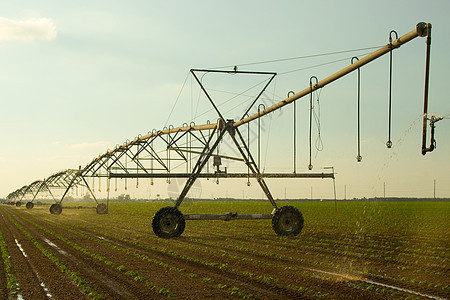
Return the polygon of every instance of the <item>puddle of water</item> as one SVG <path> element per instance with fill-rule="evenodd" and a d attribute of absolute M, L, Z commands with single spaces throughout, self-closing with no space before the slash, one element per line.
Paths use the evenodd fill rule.
<path fill-rule="evenodd" d="M 58 247 L 58 246 L 46 238 L 42 239 L 49 245 L 57 250 L 59 253 L 65 255 L 63 256 L 68 256 L 67 252 L 66 252 Z"/>
<path fill-rule="evenodd" d="M 46 294 L 47 297 L 51 299 L 52 299 L 52 296 L 48 289 L 42 281 L 40 284 L 42 288 Z"/>
<path fill-rule="evenodd" d="M 23 249 L 21 245 L 17 240 L 16 238 L 15 241 L 15 242 L 17 246 L 25 258 L 27 258 L 27 255 Z"/>

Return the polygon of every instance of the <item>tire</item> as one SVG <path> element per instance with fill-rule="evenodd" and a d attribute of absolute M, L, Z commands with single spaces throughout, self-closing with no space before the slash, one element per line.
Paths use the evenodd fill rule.
<path fill-rule="evenodd" d="M 26 205 L 27 210 L 28 209 L 32 209 L 34 207 L 34 203 L 32 202 L 27 202 Z"/>
<path fill-rule="evenodd" d="M 97 214 L 107 214 L 108 212 L 108 208 L 106 204 L 102 203 L 101 203 L 97 205 L 96 210 Z"/>
<path fill-rule="evenodd" d="M 154 216 L 152 222 L 152 227 L 155 234 L 159 237 L 164 238 L 168 238 L 177 237 L 181 235 L 184 231 L 185 227 L 185 220 L 183 215 L 177 208 L 173 207 L 164 207 L 157 211 Z"/>
<path fill-rule="evenodd" d="M 19 207 L 23 204 L 19 201 L 18 201 L 15 203 L 16 207 Z"/>
<path fill-rule="evenodd" d="M 277 235 L 284 236 L 297 236 L 301 231 L 304 225 L 304 221 L 302 213 L 296 208 L 292 206 L 284 206 L 276 211 L 272 219 L 272 225 L 274 230 Z"/>
<path fill-rule="evenodd" d="M 50 213 L 56 215 L 57 215 L 61 214 L 62 210 L 62 205 L 59 203 L 55 203 L 50 206 Z"/>

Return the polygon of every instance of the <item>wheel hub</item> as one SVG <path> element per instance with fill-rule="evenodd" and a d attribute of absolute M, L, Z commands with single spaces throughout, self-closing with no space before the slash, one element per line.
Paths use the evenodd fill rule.
<path fill-rule="evenodd" d="M 287 213 L 280 217 L 280 223 L 282 230 L 287 232 L 291 232 L 296 228 L 298 227 L 298 219 L 294 214 L 290 213 Z"/>
<path fill-rule="evenodd" d="M 175 216 L 171 214 L 167 214 L 161 219 L 160 223 L 161 231 L 162 231 L 166 233 L 170 233 L 176 231 L 177 227 L 178 227 L 177 220 L 176 216 Z"/>

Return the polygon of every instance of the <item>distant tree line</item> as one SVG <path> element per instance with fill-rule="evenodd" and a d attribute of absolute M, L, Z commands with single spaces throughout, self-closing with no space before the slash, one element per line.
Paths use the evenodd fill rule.
<path fill-rule="evenodd" d="M 130 201 L 131 199 L 130 200 L 130 195 L 126 194 L 122 194 L 118 196 L 117 199 L 119 201 Z"/>

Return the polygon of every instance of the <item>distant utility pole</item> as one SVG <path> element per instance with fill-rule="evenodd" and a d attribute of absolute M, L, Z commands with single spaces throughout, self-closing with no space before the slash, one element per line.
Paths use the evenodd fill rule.
<path fill-rule="evenodd" d="M 346 200 L 346 185 L 344 185 L 344 200 Z"/>
<path fill-rule="evenodd" d="M 383 186 L 384 194 L 384 198 L 386 198 L 386 186 L 384 181 Z"/>

